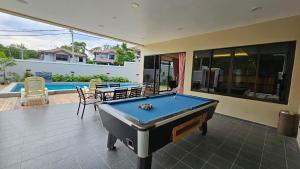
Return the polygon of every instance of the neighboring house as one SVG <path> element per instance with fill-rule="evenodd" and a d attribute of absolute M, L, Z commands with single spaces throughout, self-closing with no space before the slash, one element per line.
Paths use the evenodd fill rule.
<path fill-rule="evenodd" d="M 116 52 L 113 50 L 96 50 L 94 51 L 93 52 L 94 57 L 94 61 L 96 64 L 107 65 L 112 65 L 114 61 L 116 58 Z"/>
<path fill-rule="evenodd" d="M 135 47 L 130 48 L 134 51 L 135 55 L 135 62 L 140 62 L 141 54 L 141 50 L 140 49 L 136 47 Z"/>
<path fill-rule="evenodd" d="M 40 57 L 40 59 L 45 61 L 60 62 L 78 63 L 86 63 L 86 61 L 87 55 L 78 53 L 74 53 L 74 57 L 73 58 L 72 51 L 67 50 L 62 48 L 57 48 L 55 49 L 45 50 L 39 51 Z"/>

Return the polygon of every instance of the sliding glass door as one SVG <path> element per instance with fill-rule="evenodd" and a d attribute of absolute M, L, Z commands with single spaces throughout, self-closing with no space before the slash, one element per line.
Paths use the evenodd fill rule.
<path fill-rule="evenodd" d="M 159 81 L 160 75 L 160 59 L 159 55 L 153 55 L 151 56 L 145 56 L 144 59 L 144 69 L 143 78 L 143 82 L 147 87 L 146 95 L 149 95 L 158 94 L 159 90 L 159 85 L 160 79 Z"/>
<path fill-rule="evenodd" d="M 175 80 L 174 76 L 174 72 L 173 62 L 171 61 L 161 59 L 160 64 L 160 82 L 159 91 L 171 91 L 174 85 L 172 84 Z M 177 87 L 176 83 L 175 81 L 175 84 Z"/>

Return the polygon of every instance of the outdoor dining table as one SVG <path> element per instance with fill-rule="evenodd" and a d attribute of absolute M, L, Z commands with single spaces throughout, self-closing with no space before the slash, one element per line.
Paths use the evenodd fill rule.
<path fill-rule="evenodd" d="M 129 92 L 132 87 L 137 87 L 135 86 L 125 86 L 123 87 L 113 87 L 101 88 L 97 88 L 95 91 L 95 97 L 96 99 L 97 95 L 100 95 L 101 100 L 103 100 L 105 95 L 105 94 L 110 93 L 110 94 L 115 92 L 113 91 L 118 88 L 128 89 Z"/>

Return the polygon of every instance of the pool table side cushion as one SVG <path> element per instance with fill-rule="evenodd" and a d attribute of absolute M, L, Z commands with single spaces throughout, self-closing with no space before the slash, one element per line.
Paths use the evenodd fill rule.
<path fill-rule="evenodd" d="M 109 133 L 113 135 L 125 144 L 129 148 L 133 151 L 140 157 L 146 157 L 150 154 L 154 152 L 167 144 L 173 141 L 175 141 L 181 138 L 174 138 L 173 132 L 177 127 L 182 125 L 190 120 L 197 118 L 202 115 L 209 114 L 213 114 L 215 110 L 216 106 L 211 106 L 204 109 L 195 112 L 164 124 L 159 126 L 155 126 L 144 129 L 137 128 L 132 122 L 130 125 L 108 112 L 100 109 L 99 112 L 101 117 L 102 123 Z M 204 121 L 206 122 L 209 118 Z M 201 126 L 198 127 L 201 129 Z"/>

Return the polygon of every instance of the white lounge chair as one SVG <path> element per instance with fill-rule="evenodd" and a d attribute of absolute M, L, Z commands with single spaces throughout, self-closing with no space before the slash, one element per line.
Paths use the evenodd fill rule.
<path fill-rule="evenodd" d="M 96 88 L 96 84 L 101 84 L 102 80 L 101 82 L 101 79 L 91 79 L 89 83 L 89 88 L 84 88 L 84 90 L 83 90 L 85 94 L 90 95 L 94 95 L 95 93 Z"/>
<path fill-rule="evenodd" d="M 21 89 L 21 104 L 22 106 L 27 105 L 28 99 L 35 98 L 33 99 L 39 98 L 43 100 L 46 104 L 49 104 L 48 91 L 46 87 L 45 86 L 45 79 L 41 77 L 29 77 L 25 79 L 24 84 L 24 88 Z"/>

